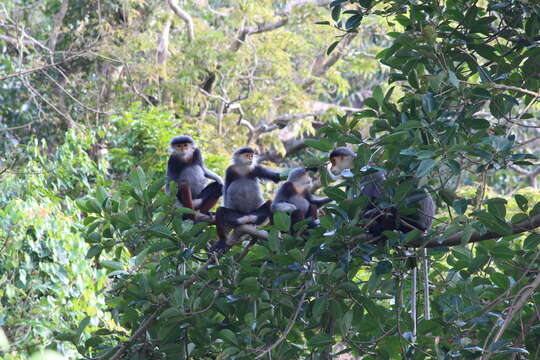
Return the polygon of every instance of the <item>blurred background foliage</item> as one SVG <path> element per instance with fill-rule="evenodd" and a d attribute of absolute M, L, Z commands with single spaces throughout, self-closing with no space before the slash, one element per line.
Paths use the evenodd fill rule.
<path fill-rule="evenodd" d="M 364 359 L 539 358 L 538 233 L 510 234 L 517 224 L 538 217 L 538 127 L 540 8 L 534 1 L 448 1 L 202 0 L 0 0 L 0 357 L 7 359 L 46 358 L 105 358 L 298 359 L 360 358 Z M 252 246 L 246 255 L 239 246 L 203 272 L 191 255 L 207 256 L 205 249 L 216 238 L 213 227 L 181 220 L 181 211 L 162 190 L 170 137 L 190 133 L 201 147 L 208 167 L 222 175 L 236 146 L 254 145 L 265 164 L 281 169 L 300 164 L 322 165 L 333 146 L 349 144 L 358 154 L 356 166 L 345 180 L 349 187 L 335 186 L 322 168 L 316 185 L 336 202 L 328 206 L 320 227 L 303 236 L 286 233 L 288 219 L 279 216 L 269 229 L 270 239 Z M 417 257 L 405 243 L 418 241 L 417 234 L 388 234 L 389 241 L 374 244 L 358 240 L 365 233 L 358 215 L 366 206 L 360 196 L 351 202 L 342 201 L 356 193 L 365 168 L 375 165 L 388 171 L 397 204 L 403 181 L 412 178 L 431 192 L 440 209 L 427 240 L 441 242 L 458 233 L 462 235 L 459 245 L 429 247 L 432 319 L 425 318 L 418 303 L 418 332 L 413 332 L 411 270 Z M 492 231 L 502 237 L 467 245 L 467 239 L 475 231 L 482 235 Z M 148 319 L 152 319 L 142 336 L 127 341 Z"/>

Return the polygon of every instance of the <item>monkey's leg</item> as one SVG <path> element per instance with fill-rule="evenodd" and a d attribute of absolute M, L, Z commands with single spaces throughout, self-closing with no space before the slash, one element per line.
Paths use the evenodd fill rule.
<path fill-rule="evenodd" d="M 268 200 L 256 210 L 253 213 L 257 218 L 255 222 L 256 225 L 260 225 L 269 218 L 270 218 L 272 214 L 271 209 L 272 201 Z"/>
<path fill-rule="evenodd" d="M 209 210 L 216 205 L 222 195 L 223 191 L 223 186 L 217 182 L 213 182 L 207 186 L 203 189 L 200 195 L 202 202 L 199 209 L 202 213 L 208 213 Z"/>
<path fill-rule="evenodd" d="M 291 215 L 291 226 L 292 226 L 297 223 L 305 220 L 305 216 L 303 212 L 301 210 L 297 209 L 298 210 L 293 211 Z"/>
<path fill-rule="evenodd" d="M 307 217 L 310 218 L 310 223 L 309 221 L 308 227 L 312 228 L 318 226 L 320 223 L 318 219 L 318 208 L 320 207 L 315 204 L 311 204 L 309 208 L 307 213 Z"/>
<path fill-rule="evenodd" d="M 192 195 L 189 183 L 185 182 L 181 182 L 179 186 L 180 201 L 183 207 L 190 208 L 190 209 L 194 210 L 192 199 Z M 185 216 L 187 219 L 194 220 L 196 217 L 192 214 L 186 214 Z"/>
<path fill-rule="evenodd" d="M 226 244 L 227 238 L 225 215 L 224 213 L 227 209 L 223 207 L 219 207 L 216 212 L 215 220 L 216 228 L 219 240 L 217 244 L 212 247 L 213 250 L 225 250 L 228 248 Z"/>

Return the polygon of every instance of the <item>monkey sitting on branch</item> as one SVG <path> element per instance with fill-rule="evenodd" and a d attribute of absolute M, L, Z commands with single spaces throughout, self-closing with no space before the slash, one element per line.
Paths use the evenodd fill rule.
<path fill-rule="evenodd" d="M 174 181 L 178 184 L 177 199 L 182 206 L 197 211 L 196 215 L 189 214 L 185 216 L 189 219 L 194 220 L 212 221 L 212 217 L 208 213 L 211 208 L 217 203 L 223 191 L 223 181 L 218 175 L 206 168 L 200 151 L 195 145 L 194 141 L 189 135 L 175 136 L 170 142 L 171 157 L 169 157 L 167 169 L 167 178 L 168 182 Z M 215 181 L 206 186 L 207 178 Z M 167 192 L 170 186 L 167 184 Z"/>
<path fill-rule="evenodd" d="M 242 147 L 234 152 L 231 165 L 227 168 L 225 177 L 224 206 L 217 209 L 216 216 L 216 229 L 220 240 L 212 249 L 224 251 L 231 247 L 245 232 L 253 236 L 266 239 L 268 235 L 265 231 L 257 229 L 257 225 L 263 224 L 271 215 L 271 200 L 264 202 L 260 180 L 270 180 L 276 183 L 280 181 L 280 172 L 255 164 L 255 151 L 249 147 Z M 229 227 L 235 230 L 229 238 L 226 233 Z"/>
<path fill-rule="evenodd" d="M 309 219 L 308 227 L 314 227 L 318 225 L 318 209 L 332 200 L 328 197 L 324 198 L 318 198 L 311 194 L 312 184 L 312 180 L 308 171 L 316 171 L 316 168 L 309 168 L 301 167 L 290 170 L 287 181 L 280 186 L 277 192 L 271 207 L 272 212 L 285 212 L 291 214 L 291 227 L 297 223 Z"/>
<path fill-rule="evenodd" d="M 411 200 L 407 202 L 407 207 L 413 207 L 417 208 L 416 214 L 406 215 L 401 214 L 396 206 L 382 208 L 379 204 L 384 200 L 392 201 L 387 195 L 389 189 L 385 189 L 386 177 L 385 172 L 380 170 L 368 174 L 362 178 L 359 185 L 361 194 L 368 198 L 369 203 L 363 215 L 364 218 L 370 219 L 368 227 L 368 231 L 375 236 L 379 236 L 382 232 L 387 231 L 398 230 L 404 233 L 417 229 L 424 232 L 431 228 L 435 213 L 435 206 L 432 196 L 424 189 L 419 189 L 415 187 L 408 196 Z M 356 155 L 353 151 L 345 147 L 339 147 L 330 153 L 330 172 L 334 175 L 340 175 L 344 170 L 353 168 Z"/>

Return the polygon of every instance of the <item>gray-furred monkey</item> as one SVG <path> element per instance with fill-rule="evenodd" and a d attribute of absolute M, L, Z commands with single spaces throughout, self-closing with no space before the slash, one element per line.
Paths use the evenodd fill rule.
<path fill-rule="evenodd" d="M 318 225 L 317 209 L 330 202 L 331 198 L 319 198 L 311 195 L 312 181 L 308 171 L 316 171 L 316 168 L 310 168 L 300 167 L 290 171 L 286 182 L 279 187 L 271 207 L 272 212 L 286 212 L 291 214 L 291 225 L 304 220 L 307 218 L 311 218 L 309 225 L 311 227 Z"/>
<path fill-rule="evenodd" d="M 177 199 L 183 206 L 194 210 L 198 210 L 203 213 L 207 213 L 217 202 L 222 194 L 223 188 L 223 181 L 219 176 L 205 167 L 200 150 L 195 145 L 195 141 L 189 136 L 183 135 L 174 137 L 170 142 L 171 157 L 169 157 L 167 171 L 167 178 L 168 182 L 175 181 L 178 185 Z M 207 178 L 216 181 L 206 186 Z M 194 219 L 194 215 L 187 215 L 188 218 Z"/>
<path fill-rule="evenodd" d="M 416 188 L 413 192 L 423 192 L 424 196 L 420 199 L 412 202 L 411 207 L 415 205 L 418 209 L 417 214 L 406 216 L 400 216 L 397 208 L 393 207 L 392 208 L 380 209 L 378 205 L 385 192 L 384 185 L 386 177 L 383 171 L 377 171 L 362 178 L 360 184 L 360 188 L 362 195 L 368 197 L 369 203 L 363 217 L 376 219 L 370 226 L 368 230 L 374 235 L 378 236 L 384 231 L 399 230 L 403 232 L 408 232 L 416 228 L 423 231 L 430 230 L 435 213 L 435 205 L 433 199 L 429 193 L 423 189 Z M 343 170 L 352 168 L 356 154 L 346 147 L 338 147 L 329 155 L 331 164 L 330 170 L 332 174 L 339 175 Z"/>
<path fill-rule="evenodd" d="M 261 225 L 271 214 L 270 209 L 271 201 L 264 201 L 261 186 L 259 182 L 260 179 L 270 180 L 276 183 L 280 181 L 280 173 L 274 170 L 261 166 L 255 164 L 254 156 L 255 152 L 252 148 L 246 147 L 242 147 L 234 152 L 231 165 L 227 168 L 225 178 L 224 201 L 224 206 L 219 208 L 216 213 L 216 228 L 221 241 L 214 247 L 224 249 L 233 244 L 226 244 L 225 226 L 236 227 L 247 224 L 256 225 Z"/>

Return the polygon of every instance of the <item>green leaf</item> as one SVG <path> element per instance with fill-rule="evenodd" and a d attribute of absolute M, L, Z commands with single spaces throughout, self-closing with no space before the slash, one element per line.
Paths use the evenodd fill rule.
<path fill-rule="evenodd" d="M 110 270 L 123 270 L 124 268 L 123 264 L 118 261 L 110 260 L 104 260 L 100 262 L 102 266 Z"/>
<path fill-rule="evenodd" d="M 88 251 L 86 255 L 86 259 L 90 259 L 99 255 L 103 249 L 101 245 L 93 245 Z"/>
<path fill-rule="evenodd" d="M 505 199 L 499 198 L 492 198 L 487 201 L 488 207 L 488 212 L 502 220 L 504 220 L 506 216 L 506 208 L 505 206 L 507 202 Z"/>
<path fill-rule="evenodd" d="M 319 348 L 321 347 L 325 347 L 334 343 L 333 337 L 330 336 L 325 334 L 318 334 L 308 339 L 308 345 L 311 347 Z"/>
<path fill-rule="evenodd" d="M 341 5 L 336 5 L 332 10 L 331 15 L 333 20 L 336 22 L 339 20 L 341 11 Z"/>
<path fill-rule="evenodd" d="M 513 232 L 511 227 L 507 223 L 495 216 L 490 213 L 481 212 L 476 214 L 476 215 L 480 222 L 486 226 L 489 230 L 497 234 L 504 236 L 511 235 Z"/>
<path fill-rule="evenodd" d="M 438 163 L 434 160 L 431 159 L 421 160 L 420 164 L 417 169 L 416 173 L 416 177 L 419 178 L 423 177 L 429 174 L 433 168 L 433 167 Z"/>
<path fill-rule="evenodd" d="M 172 235 L 172 234 L 171 230 L 164 225 L 162 224 L 157 224 L 152 226 L 147 230 L 151 233 L 151 234 L 159 238 L 168 238 L 173 240 L 175 239 Z"/>
<path fill-rule="evenodd" d="M 450 71 L 448 73 L 448 78 L 450 82 L 454 87 L 459 88 L 459 80 L 454 72 Z"/>
<path fill-rule="evenodd" d="M 346 199 L 347 198 L 347 194 L 342 190 L 336 187 L 329 187 L 324 189 L 324 193 L 333 200 L 340 202 Z"/>
<path fill-rule="evenodd" d="M 229 329 L 222 329 L 218 334 L 219 338 L 223 339 L 224 340 L 229 343 L 234 344 L 232 345 L 237 345 L 237 338 L 234 332 Z"/>
<path fill-rule="evenodd" d="M 468 204 L 468 200 L 466 199 L 461 199 L 453 202 L 452 206 L 458 215 L 464 215 L 467 209 Z"/>
<path fill-rule="evenodd" d="M 291 222 L 290 217 L 287 213 L 281 212 L 277 212 L 273 214 L 274 225 L 278 230 L 285 231 L 289 231 L 290 229 Z"/>
<path fill-rule="evenodd" d="M 326 54 L 327 56 L 331 54 L 332 52 L 336 47 L 339 43 L 341 41 L 337 40 L 339 41 L 336 41 L 329 46 L 326 52 Z"/>
<path fill-rule="evenodd" d="M 372 89 L 372 96 L 376 101 L 379 107 L 381 107 L 383 103 L 384 97 L 381 87 L 378 85 Z"/>
<path fill-rule="evenodd" d="M 81 336 L 84 331 L 85 328 L 89 325 L 91 318 L 89 317 L 85 317 L 79 324 L 75 337 L 76 341 L 75 345 L 78 345 L 80 341 Z"/>
<path fill-rule="evenodd" d="M 515 200 L 518 206 L 521 211 L 526 212 L 528 208 L 528 200 L 524 196 L 519 194 L 515 194 L 514 197 Z"/>
<path fill-rule="evenodd" d="M 486 69 L 482 66 L 478 66 L 477 69 L 479 73 L 481 80 L 484 83 L 489 83 L 493 82 L 492 78 L 488 70 Z"/>
<path fill-rule="evenodd" d="M 540 234 L 531 234 L 525 239 L 524 244 L 524 248 L 528 250 L 536 250 L 540 244 Z"/>
<path fill-rule="evenodd" d="M 332 150 L 334 146 L 332 141 L 328 139 L 306 139 L 304 143 L 308 146 L 324 152 L 328 152 Z"/>
<path fill-rule="evenodd" d="M 384 260 L 379 262 L 378 262 L 376 266 L 375 267 L 375 273 L 380 276 L 385 274 L 390 273 L 393 267 L 391 262 L 386 260 Z"/>
<path fill-rule="evenodd" d="M 358 14 L 352 16 L 348 19 L 347 20 L 345 26 L 346 29 L 349 30 L 353 29 L 359 26 L 363 17 L 363 16 Z"/>

